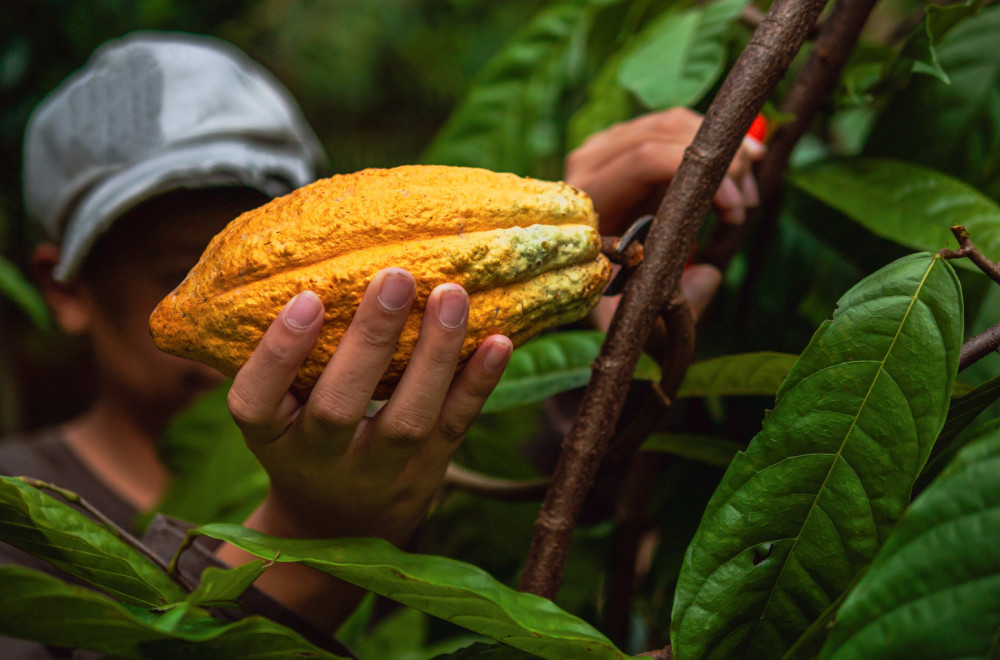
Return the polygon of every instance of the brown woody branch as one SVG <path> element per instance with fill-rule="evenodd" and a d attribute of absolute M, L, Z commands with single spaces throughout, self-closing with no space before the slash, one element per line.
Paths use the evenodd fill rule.
<path fill-rule="evenodd" d="M 1000 285 L 1000 262 L 995 262 L 981 252 L 973 243 L 970 235 L 963 225 L 957 225 L 950 228 L 959 244 L 959 250 L 941 249 L 938 254 L 947 259 L 967 258 L 971 261 L 984 273 Z M 966 341 L 961 348 L 959 364 L 959 370 L 962 370 L 993 352 L 1000 350 L 1000 322 L 990 328 Z"/>
<path fill-rule="evenodd" d="M 960 371 L 981 359 L 994 352 L 1000 350 L 1000 323 L 998 323 L 985 331 L 966 341 L 961 348 L 959 366 Z"/>
<path fill-rule="evenodd" d="M 752 262 L 760 262 L 762 247 L 768 243 L 777 217 L 777 203 L 791 154 L 800 139 L 810 127 L 819 111 L 832 92 L 870 14 L 877 0 L 838 0 L 820 29 L 810 57 L 795 80 L 780 107 L 781 114 L 795 118 L 778 127 L 758 168 L 757 175 L 761 203 L 759 215 L 762 226 Z M 720 224 L 704 249 L 703 260 L 724 270 L 739 250 L 749 230 L 751 222 L 740 225 Z"/>
<path fill-rule="evenodd" d="M 972 242 L 970 235 L 964 226 L 958 225 L 950 227 L 960 246 L 958 250 L 944 249 L 940 250 L 939 254 L 946 259 L 967 258 L 971 261 L 984 273 L 1000 285 L 1000 263 L 994 262 L 983 254 Z"/>
<path fill-rule="evenodd" d="M 683 268 L 711 200 L 753 120 L 788 67 L 825 4 L 824 0 L 776 0 L 767 16 L 729 74 L 706 116 L 661 204 L 644 245 L 646 258 L 629 280 L 583 398 L 581 408 L 568 435 L 547 496 L 536 523 L 536 530 L 520 585 L 522 590 L 552 598 L 560 585 L 571 535 L 584 499 L 591 486 L 598 467 L 607 450 L 624 401 L 633 370 L 660 309 L 677 294 Z M 681 374 L 688 365 L 677 365 Z"/>

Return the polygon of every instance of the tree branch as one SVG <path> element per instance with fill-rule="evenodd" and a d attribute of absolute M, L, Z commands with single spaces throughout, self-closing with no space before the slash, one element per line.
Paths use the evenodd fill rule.
<path fill-rule="evenodd" d="M 552 598 L 560 585 L 572 531 L 583 502 L 607 448 L 622 407 L 633 370 L 659 311 L 677 294 L 683 268 L 709 204 L 742 140 L 762 105 L 788 67 L 825 4 L 824 0 L 776 0 L 767 16 L 723 83 L 661 204 L 644 246 L 645 258 L 627 284 L 574 423 L 563 445 L 563 450 L 536 525 L 536 530 L 520 585 L 522 590 Z"/>
<path fill-rule="evenodd" d="M 988 355 L 993 352 L 1000 350 L 1000 323 L 998 323 L 985 331 L 966 341 L 961 348 L 959 366 L 960 371 Z"/>
<path fill-rule="evenodd" d="M 795 80 L 780 107 L 780 113 L 795 118 L 776 129 L 765 156 L 758 167 L 757 175 L 761 204 L 757 217 L 761 218 L 761 227 L 752 262 L 757 263 L 763 246 L 768 244 L 777 216 L 778 200 L 791 154 L 800 139 L 810 127 L 823 104 L 832 92 L 868 18 L 877 0 L 838 0 L 820 29 L 810 57 Z M 702 260 L 724 270 L 739 251 L 752 223 L 748 222 L 741 225 L 719 224 L 705 248 Z"/>
<path fill-rule="evenodd" d="M 944 259 L 968 258 L 984 273 L 1000 285 L 1000 263 L 994 262 L 983 254 L 973 243 L 969 234 L 965 227 L 961 225 L 957 225 L 950 228 L 960 246 L 959 250 L 943 249 L 938 252 Z"/>

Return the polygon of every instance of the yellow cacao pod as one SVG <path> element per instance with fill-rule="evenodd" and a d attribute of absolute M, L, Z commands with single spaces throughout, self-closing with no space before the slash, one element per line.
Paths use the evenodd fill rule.
<path fill-rule="evenodd" d="M 291 389 L 302 396 L 312 388 L 346 330 L 369 282 L 378 271 L 391 265 L 409 270 L 418 284 L 415 300 L 388 370 L 373 395 L 386 399 L 400 379 L 417 338 L 427 297 L 435 286 L 451 281 L 464 287 L 470 296 L 468 327 L 461 354 L 462 363 L 489 334 L 505 333 L 517 346 L 547 328 L 582 318 L 596 304 L 609 277 L 611 267 L 601 253 L 593 204 L 584 193 L 564 183 L 542 181 L 479 169 L 439 166 L 406 166 L 390 169 L 370 169 L 317 181 L 236 218 L 211 241 L 198 264 L 152 314 L 149 325 L 156 345 L 167 352 L 205 363 L 232 377 L 243 365 L 283 306 L 298 292 L 311 289 L 326 305 L 322 331 Z"/>

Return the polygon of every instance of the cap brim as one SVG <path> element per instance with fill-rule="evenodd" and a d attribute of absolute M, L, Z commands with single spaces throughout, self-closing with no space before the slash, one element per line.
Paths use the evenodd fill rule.
<path fill-rule="evenodd" d="M 163 193 L 183 188 L 207 188 L 220 186 L 244 186 L 258 190 L 272 197 L 285 194 L 312 181 L 314 175 L 309 154 L 294 152 L 287 147 L 233 140 L 176 145 L 169 150 L 129 166 L 118 173 L 103 180 L 100 185 L 88 191 L 67 221 L 62 246 L 62 256 L 53 273 L 55 280 L 62 282 L 70 281 L 76 276 L 97 238 L 111 227 L 117 218 L 136 205 Z"/>

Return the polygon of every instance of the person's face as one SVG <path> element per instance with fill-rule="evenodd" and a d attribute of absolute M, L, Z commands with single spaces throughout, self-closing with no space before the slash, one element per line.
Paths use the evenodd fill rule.
<path fill-rule="evenodd" d="M 194 397 L 219 383 L 222 378 L 215 370 L 201 364 L 163 353 L 154 346 L 147 322 L 154 308 L 183 278 L 200 257 L 211 238 L 240 213 L 267 201 L 261 193 L 240 189 L 202 190 L 187 190 L 165 195 L 140 205 L 119 219 L 90 254 L 80 277 L 80 294 L 89 314 L 88 330 L 106 388 L 155 423 L 161 423 L 190 403 Z"/>

